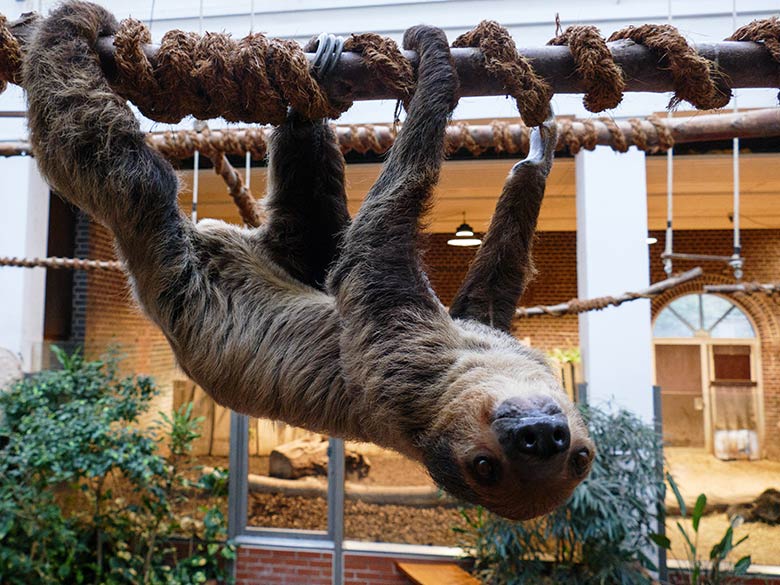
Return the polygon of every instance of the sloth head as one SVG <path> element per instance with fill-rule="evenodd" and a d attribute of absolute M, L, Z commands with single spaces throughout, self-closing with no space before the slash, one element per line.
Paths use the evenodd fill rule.
<path fill-rule="evenodd" d="M 424 441 L 425 464 L 434 481 L 450 493 L 472 503 L 481 505 L 495 513 L 512 520 L 524 520 L 544 514 L 565 502 L 575 488 L 589 473 L 595 451 L 580 414 L 566 395 L 545 358 L 525 347 L 520 356 L 501 356 L 481 364 L 477 363 L 465 368 L 450 388 L 448 404 L 441 409 Z"/>

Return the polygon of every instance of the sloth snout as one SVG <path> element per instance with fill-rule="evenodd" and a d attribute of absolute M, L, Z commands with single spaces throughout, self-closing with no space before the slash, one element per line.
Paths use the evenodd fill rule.
<path fill-rule="evenodd" d="M 510 458 L 519 455 L 531 456 L 540 459 L 547 459 L 567 451 L 571 443 L 571 434 L 566 416 L 561 411 L 559 405 L 551 398 L 546 397 L 534 401 L 533 407 L 526 400 L 514 398 L 505 400 L 496 411 L 494 426 L 500 444 Z"/>

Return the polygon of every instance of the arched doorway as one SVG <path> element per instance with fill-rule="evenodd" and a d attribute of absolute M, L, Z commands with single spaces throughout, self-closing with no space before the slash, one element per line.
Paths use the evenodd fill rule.
<path fill-rule="evenodd" d="M 701 447 L 723 459 L 760 458 L 763 438 L 763 404 L 760 383 L 760 349 L 755 327 L 746 313 L 728 299 L 717 295 L 696 293 L 684 295 L 671 302 L 658 313 L 653 326 L 656 382 L 662 390 L 664 438 L 671 446 Z"/>

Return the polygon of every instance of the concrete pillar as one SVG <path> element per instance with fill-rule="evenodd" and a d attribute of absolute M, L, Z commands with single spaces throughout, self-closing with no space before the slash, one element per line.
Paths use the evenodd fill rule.
<path fill-rule="evenodd" d="M 0 176 L 2 180 L 3 207 L 0 216 L 0 256 L 33 257 L 46 257 L 47 245 L 49 202 L 49 188 L 40 175 L 35 162 L 31 157 L 9 157 L 0 159 Z M 45 268 L 28 269 L 0 267 L 0 347 L 9 350 L 20 358 L 23 370 L 28 372 L 37 370 L 43 338 L 43 330 L 45 291 Z"/>
<path fill-rule="evenodd" d="M 600 145 L 595 151 L 581 151 L 576 158 L 578 296 L 584 299 L 646 288 L 649 283 L 647 236 L 647 200 L 645 154 L 632 147 L 628 153 L 621 154 Z M 649 300 L 639 300 L 608 309 L 580 314 L 579 323 L 584 378 L 588 385 L 588 403 L 598 406 L 607 403 L 632 411 L 647 421 L 652 422 L 651 321 Z"/>

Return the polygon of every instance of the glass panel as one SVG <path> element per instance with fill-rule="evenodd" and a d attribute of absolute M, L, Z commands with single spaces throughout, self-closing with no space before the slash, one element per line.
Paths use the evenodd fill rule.
<path fill-rule="evenodd" d="M 266 419 L 250 419 L 248 449 L 249 453 L 247 523 L 248 527 L 323 531 L 327 531 L 327 484 L 328 442 L 326 437 L 298 428 Z"/>
<path fill-rule="evenodd" d="M 701 329 L 700 306 L 700 295 L 696 294 L 686 295 L 675 300 L 669 305 L 672 308 L 686 321 L 696 329 Z"/>
<path fill-rule="evenodd" d="M 731 345 L 727 346 L 716 345 L 712 347 L 714 370 L 714 380 L 719 381 L 751 381 L 751 350 L 750 346 Z"/>
<path fill-rule="evenodd" d="M 755 338 L 755 333 L 746 315 L 737 308 L 728 314 L 725 318 L 712 329 L 711 336 L 715 338 Z"/>
<path fill-rule="evenodd" d="M 663 338 L 670 337 L 678 337 L 689 338 L 693 337 L 694 332 L 667 308 L 661 311 L 655 322 L 653 332 L 654 336 Z"/>
<path fill-rule="evenodd" d="M 725 298 L 710 294 L 702 295 L 704 321 L 704 329 L 708 330 L 714 326 L 734 305 Z"/>
<path fill-rule="evenodd" d="M 345 515 L 345 537 L 352 540 L 429 545 L 458 546 L 463 544 L 463 537 L 454 528 L 467 528 L 457 506 L 439 501 L 442 492 L 435 486 L 423 466 L 397 453 L 371 445 L 346 443 L 347 461 L 351 452 L 365 453 L 370 462 L 370 467 L 364 476 L 350 472 L 350 466 L 347 462 Z"/>

